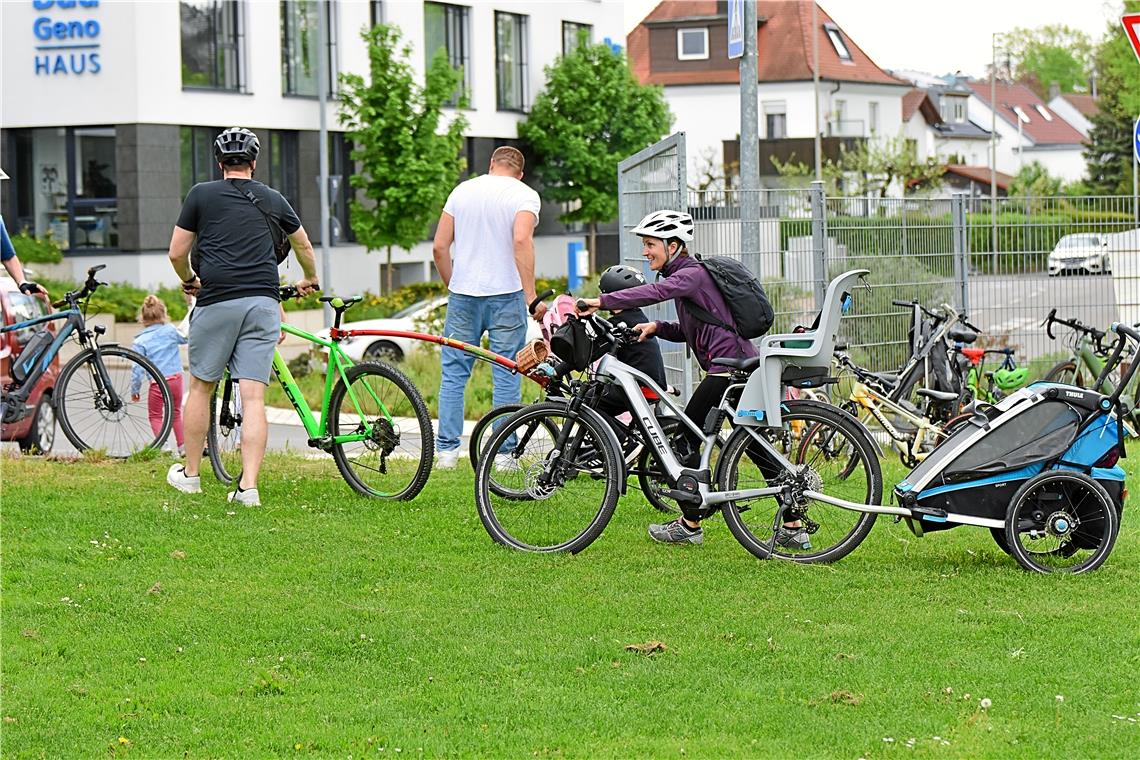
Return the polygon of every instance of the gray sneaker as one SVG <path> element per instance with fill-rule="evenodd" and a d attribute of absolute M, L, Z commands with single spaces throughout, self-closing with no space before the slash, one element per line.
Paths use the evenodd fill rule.
<path fill-rule="evenodd" d="M 662 543 L 683 544 L 693 544 L 698 545 L 703 543 L 703 531 L 700 527 L 693 529 L 686 526 L 679 517 L 677 520 L 663 524 L 651 524 L 648 529 L 649 536 L 655 541 Z"/>
<path fill-rule="evenodd" d="M 174 464 L 168 469 L 167 478 L 168 484 L 182 492 L 190 494 L 194 494 L 201 493 L 200 476 L 195 476 L 191 477 L 186 475 L 184 465 L 180 464 Z"/>
<path fill-rule="evenodd" d="M 777 530 L 775 538 L 776 544 L 786 548 L 801 550 L 810 550 L 812 547 L 809 534 L 801 527 L 792 527 L 780 526 Z"/>

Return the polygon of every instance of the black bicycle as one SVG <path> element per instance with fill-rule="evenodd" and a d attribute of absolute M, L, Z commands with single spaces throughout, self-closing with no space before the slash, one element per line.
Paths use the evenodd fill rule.
<path fill-rule="evenodd" d="M 30 393 L 67 340 L 73 336 L 82 350 L 64 365 L 51 400 L 63 433 L 79 451 L 100 450 L 112 457 L 123 458 L 147 449 L 159 449 L 170 434 L 173 416 L 173 400 L 168 384 L 156 366 L 143 355 L 112 343 L 100 344 L 99 339 L 107 330 L 101 325 L 86 329 L 86 311 L 90 296 L 103 284 L 94 277 L 105 265 L 89 268 L 84 285 L 53 304 L 59 311 L 1 328 L 0 333 L 39 327 L 17 358 L 12 361 L 12 381 L 0 393 L 4 424 L 10 424 L 38 412 L 27 404 Z M 151 383 L 161 392 L 161 414 L 151 415 L 146 390 Z M 55 335 L 43 324 L 63 320 L 64 326 Z"/>

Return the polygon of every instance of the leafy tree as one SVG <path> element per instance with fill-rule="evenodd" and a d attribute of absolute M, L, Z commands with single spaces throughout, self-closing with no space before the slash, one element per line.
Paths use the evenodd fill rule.
<path fill-rule="evenodd" d="M 1088 35 L 1081 30 L 1055 24 L 1030 29 L 1019 27 L 1004 35 L 1005 46 L 1010 56 L 1014 78 L 1027 84 L 1040 96 L 1045 97 L 1052 82 L 1058 83 L 1062 92 L 1082 92 L 1087 90 L 1093 54 L 1093 45 Z"/>
<path fill-rule="evenodd" d="M 1112 22 L 1096 53 L 1096 68 L 1098 75 L 1098 113 L 1093 117 L 1088 147 L 1084 153 L 1086 163 L 1088 184 L 1094 192 L 1106 194 L 1131 194 L 1133 152 L 1132 145 L 1133 123 L 1140 111 L 1140 68 L 1120 22 Z M 1140 0 L 1125 0 L 1125 12 L 1140 12 Z"/>
<path fill-rule="evenodd" d="M 892 184 L 897 181 L 906 189 L 922 187 L 929 188 L 939 185 L 945 170 L 943 162 L 934 155 L 922 161 L 918 159 L 914 143 L 901 135 L 885 140 L 862 140 L 851 150 L 843 149 L 838 161 L 825 160 L 821 168 L 828 192 L 858 196 L 877 195 L 884 198 Z M 779 174 L 788 178 L 811 177 L 813 172 L 805 163 L 792 161 L 782 162 L 772 156 L 772 162 Z"/>
<path fill-rule="evenodd" d="M 411 45 L 402 42 L 398 27 L 377 24 L 361 33 L 369 48 L 369 80 L 355 74 L 342 74 L 339 118 L 354 143 L 352 157 L 363 169 L 349 178 L 352 187 L 362 190 L 366 201 L 354 198 L 351 203 L 351 223 L 358 240 L 369 250 L 387 249 L 387 292 L 392 292 L 392 246 L 408 248 L 423 240 L 465 165 L 459 153 L 467 120 L 457 114 L 445 127 L 441 123 L 442 108 L 452 99 L 461 81 L 461 71 L 452 69 L 442 48 L 433 59 L 421 87 L 410 65 Z"/>
<path fill-rule="evenodd" d="M 534 172 L 547 199 L 571 205 L 571 210 L 559 217 L 562 222 L 580 221 L 589 223 L 589 259 L 591 272 L 596 270 L 596 224 L 612 220 L 618 215 L 617 166 L 620 161 L 665 136 L 673 120 L 660 87 L 643 86 L 634 79 L 624 55 L 603 44 L 581 45 L 545 69 L 546 85 L 533 104 L 528 119 L 518 125 L 518 135 L 533 148 L 536 158 Z"/>
<path fill-rule="evenodd" d="M 1022 166 L 1009 184 L 1008 195 L 1012 198 L 1022 198 L 1032 205 L 1033 210 L 1042 210 L 1046 204 L 1044 198 L 1060 195 L 1064 184 L 1062 179 L 1050 175 L 1045 167 L 1038 161 L 1033 161 Z"/>

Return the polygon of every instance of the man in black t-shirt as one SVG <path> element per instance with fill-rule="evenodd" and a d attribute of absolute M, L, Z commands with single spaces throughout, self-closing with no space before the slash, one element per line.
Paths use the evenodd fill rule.
<path fill-rule="evenodd" d="M 167 476 L 168 483 L 182 492 L 200 493 L 199 471 L 209 419 L 209 403 L 215 386 L 228 366 L 231 378 L 238 380 L 242 407 L 242 473 L 236 488 L 228 500 L 252 506 L 260 505 L 257 480 L 267 441 L 264 396 L 280 331 L 279 281 L 272 226 L 275 222 L 287 236 L 305 276 L 295 284 L 302 296 L 319 289 L 314 250 L 294 210 L 278 192 L 252 179 L 260 146 L 256 135 L 245 128 L 227 128 L 214 142 L 214 154 L 223 172 L 223 180 L 196 184 L 187 196 L 172 235 L 169 257 L 186 293 L 198 296 L 191 316 L 189 338 L 190 389 L 183 414 L 186 450 L 186 464 L 172 466 Z"/>

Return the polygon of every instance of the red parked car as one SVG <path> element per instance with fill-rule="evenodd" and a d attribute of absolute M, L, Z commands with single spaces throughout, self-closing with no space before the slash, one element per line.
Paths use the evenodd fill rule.
<path fill-rule="evenodd" d="M 49 453 L 53 447 L 56 429 L 55 413 L 52 398 L 59 373 L 59 359 L 57 354 L 50 366 L 34 387 L 28 399 L 28 406 L 34 411 L 16 422 L 3 425 L 0 440 L 17 441 L 22 451 L 30 453 Z M 49 310 L 42 300 L 21 293 L 12 279 L 0 275 L 0 315 L 5 326 L 47 314 Z M 13 362 L 36 331 L 45 327 L 41 326 L 0 334 L 0 382 L 6 387 L 11 381 L 10 370 Z M 48 323 L 47 328 L 54 330 L 55 323 Z"/>

